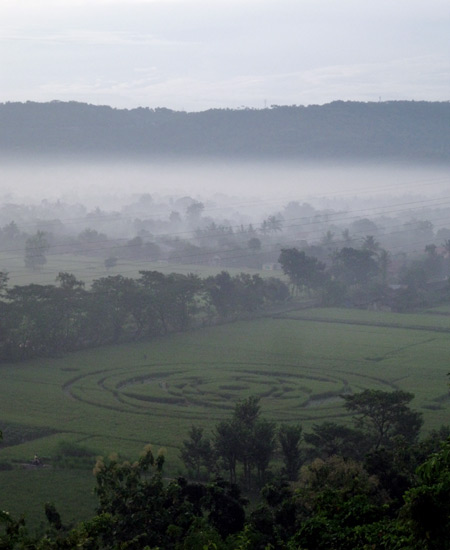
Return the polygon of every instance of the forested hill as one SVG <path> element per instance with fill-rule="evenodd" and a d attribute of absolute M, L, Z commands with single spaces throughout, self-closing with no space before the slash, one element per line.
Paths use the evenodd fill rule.
<path fill-rule="evenodd" d="M 137 156 L 150 157 L 171 155 L 180 156 L 218 156 L 223 157 L 376 160 L 411 160 L 450 161 L 450 102 L 420 102 L 400 101 L 369 103 L 338 101 L 321 106 L 275 106 L 265 109 L 216 109 L 193 113 L 173 111 L 165 108 L 124 110 L 73 102 L 54 101 L 47 103 L 0 103 L 0 156 L 33 154 L 42 155 Z"/>

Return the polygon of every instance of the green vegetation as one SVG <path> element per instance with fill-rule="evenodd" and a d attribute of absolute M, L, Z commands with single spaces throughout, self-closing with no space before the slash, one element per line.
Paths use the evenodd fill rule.
<path fill-rule="evenodd" d="M 14 256 L 9 252 L 0 252 L 0 265 L 8 272 L 14 275 L 14 284 L 20 285 L 53 283 L 57 272 L 69 272 L 90 286 L 95 279 L 112 275 L 123 274 L 129 277 L 139 277 L 139 272 L 143 270 L 155 270 L 165 273 L 173 272 L 186 275 L 190 273 L 203 277 L 214 275 L 221 271 L 220 267 L 170 263 L 165 266 L 164 262 L 141 260 L 120 260 L 114 267 L 106 268 L 104 258 L 97 256 L 85 256 L 77 254 L 52 254 L 46 256 L 47 262 L 40 270 L 32 271 L 25 266 L 23 256 Z M 246 272 L 267 277 L 273 274 L 255 269 L 246 269 Z M 243 270 L 236 268 L 226 268 L 233 275 L 239 273 Z"/>
<path fill-rule="evenodd" d="M 245 507 L 248 502 L 242 496 L 239 487 L 220 478 L 208 483 L 193 483 L 183 478 L 163 481 L 164 455 L 156 455 L 147 446 L 137 461 L 121 461 L 117 455 L 97 459 L 94 470 L 96 481 L 95 491 L 98 501 L 96 514 L 73 526 L 67 525 L 53 503 L 45 503 L 47 526 L 39 535 L 29 531 L 23 519 L 16 519 L 6 512 L 0 510 L 0 547 L 6 550 L 66 550 L 70 548 L 89 550 L 140 550 L 144 549 L 187 550 L 267 550 L 272 547 L 281 550 L 345 550 L 449 550 L 450 440 L 444 441 L 416 465 L 407 463 L 419 449 L 416 443 L 405 447 L 401 441 L 394 439 L 391 453 L 384 449 L 369 454 L 364 463 L 338 455 L 312 461 L 301 468 L 298 483 L 290 485 L 283 477 L 275 478 L 262 489 L 258 505 L 250 513 Z M 235 407 L 232 422 L 238 421 L 238 430 L 257 424 L 257 400 L 250 398 Z M 365 394 L 363 401 L 368 404 L 376 394 Z M 405 473 L 412 473 L 411 465 L 416 471 L 415 478 L 406 479 Z M 391 394 L 385 392 L 383 398 L 390 400 Z"/>
<path fill-rule="evenodd" d="M 69 525 L 89 517 L 95 512 L 96 501 L 93 491 L 95 484 L 95 480 L 92 474 L 92 464 L 89 470 L 71 469 L 59 469 L 50 467 L 34 468 L 16 463 L 14 469 L 10 471 L 0 471 L 0 483 L 1 489 L 0 510 L 6 510 L 14 517 L 18 518 L 24 516 L 29 526 L 36 528 L 45 522 L 44 503 L 49 502 L 54 502 L 65 521 Z"/>
<path fill-rule="evenodd" d="M 226 271 L 203 279 L 191 273 L 184 275 L 177 273 L 164 274 L 157 271 L 141 271 L 138 279 L 118 275 L 103 277 L 94 280 L 90 289 L 85 289 L 85 282 L 66 272 L 60 272 L 56 278 L 57 285 L 42 285 L 32 284 L 7 288 L 8 277 L 0 271 L 0 311 L 1 315 L 0 352 L 0 361 L 19 361 L 39 356 L 48 356 L 107 344 L 149 339 L 210 324 L 255 316 L 263 311 L 286 302 L 289 298 L 288 288 L 281 280 L 242 273 L 232 276 Z"/>
<path fill-rule="evenodd" d="M 399 313 L 374 311 L 368 312 L 366 310 L 333 308 L 318 308 L 303 310 L 297 310 L 282 314 L 283 317 L 295 319 L 301 319 L 313 321 L 345 323 L 356 325 L 360 324 L 362 325 L 414 329 L 443 332 L 450 332 L 450 317 L 435 314 L 434 312 L 445 311 L 445 305 L 440 308 L 435 308 L 424 313 Z"/>
<path fill-rule="evenodd" d="M 70 443 L 105 455 L 116 450 L 124 456 L 136 455 L 145 443 L 166 449 L 168 475 L 173 475 L 181 468 L 180 449 L 192 426 L 199 425 L 209 437 L 215 425 L 228 417 L 238 401 L 254 395 L 259 397 L 264 416 L 277 423 L 302 425 L 304 433 L 310 432 L 313 426 L 331 419 L 346 424 L 352 419 L 340 396 L 361 391 L 367 388 L 386 391 L 401 390 L 415 394 L 412 407 L 424 413 L 425 430 L 437 428 L 449 418 L 450 403 L 446 381 L 450 343 L 447 333 L 407 328 L 409 315 L 326 309 L 318 311 L 319 317 L 346 318 L 347 323 L 325 322 L 319 320 L 268 318 L 236 322 L 186 333 L 174 334 L 148 342 L 133 343 L 87 350 L 59 357 L 35 359 L 17 364 L 1 364 L 2 384 L 0 390 L 2 409 L 0 421 L 4 435 L 0 450 L 0 460 L 13 465 L 14 470 L 0 472 L 5 482 L 37 454 L 48 467 L 38 471 L 43 488 L 58 470 L 61 495 L 73 485 L 72 470 L 60 470 L 57 458 L 61 442 Z M 19 489 L 3 492 L 1 507 L 10 508 L 6 495 L 15 502 L 14 510 L 26 509 L 29 494 L 24 483 L 22 495 Z M 23 441 L 14 435 L 14 444 L 8 443 L 7 433 L 23 433 Z M 405 319 L 404 328 L 393 328 L 400 318 Z M 306 310 L 291 315 L 312 315 L 315 310 Z M 381 314 L 387 326 L 376 326 Z M 357 316 L 355 325 L 349 322 L 353 313 Z M 77 512 L 82 513 L 83 507 L 80 501 Z M 58 508 L 62 502 L 54 497 Z"/>

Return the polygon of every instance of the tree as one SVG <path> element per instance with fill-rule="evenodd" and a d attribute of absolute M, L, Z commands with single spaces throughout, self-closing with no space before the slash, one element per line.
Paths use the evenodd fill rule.
<path fill-rule="evenodd" d="M 195 201 L 186 208 L 186 216 L 188 221 L 190 225 L 197 225 L 200 221 L 202 213 L 204 210 L 204 204 L 201 202 Z"/>
<path fill-rule="evenodd" d="M 205 285 L 210 302 L 211 302 L 220 318 L 225 319 L 234 315 L 237 309 L 235 287 L 235 282 L 227 271 L 221 271 L 218 275 L 208 277 L 205 281 Z"/>
<path fill-rule="evenodd" d="M 351 227 L 352 232 L 360 236 L 365 235 L 376 235 L 378 231 L 378 226 L 372 221 L 367 218 L 363 218 L 353 221 L 350 227 Z"/>
<path fill-rule="evenodd" d="M 332 231 L 328 230 L 321 240 L 321 244 L 330 251 L 334 248 L 336 243 L 335 244 L 334 234 Z"/>
<path fill-rule="evenodd" d="M 424 264 L 427 274 L 429 278 L 440 277 L 442 272 L 442 257 L 437 252 L 437 246 L 434 244 L 429 244 L 425 246 L 426 257 Z"/>
<path fill-rule="evenodd" d="M 2 229 L 2 233 L 6 241 L 12 243 L 16 240 L 17 240 L 20 235 L 20 231 L 17 225 L 13 220 L 9 224 L 5 225 Z"/>
<path fill-rule="evenodd" d="M 121 275 L 115 275 L 101 278 L 93 281 L 92 286 L 91 295 L 92 299 L 91 303 L 92 319 L 96 321 L 99 329 L 98 334 L 104 342 L 109 342 L 118 343 L 124 331 L 126 322 L 131 313 L 132 296 L 138 292 L 137 284 L 135 280 Z"/>
<path fill-rule="evenodd" d="M 250 397 L 236 404 L 233 415 L 234 419 L 240 422 L 244 425 L 248 427 L 252 427 L 258 418 L 259 418 L 260 412 L 259 398 L 255 396 L 250 396 Z"/>
<path fill-rule="evenodd" d="M 5 303 L 5 301 L 1 300 L 5 293 L 7 288 L 8 280 L 9 279 L 8 274 L 4 272 L 0 272 L 0 357 L 3 356 L 3 346 L 7 343 L 8 339 L 8 317 L 7 313 L 9 305 Z"/>
<path fill-rule="evenodd" d="M 60 285 L 52 289 L 49 293 L 49 299 L 53 312 L 55 336 L 55 349 L 68 350 L 77 349 L 90 342 L 91 337 L 89 324 L 86 320 L 88 293 L 84 288 L 84 282 L 77 280 L 74 275 L 66 272 L 59 272 L 56 281 Z"/>
<path fill-rule="evenodd" d="M 433 454 L 417 469 L 418 485 L 405 493 L 405 506 L 402 512 L 403 520 L 412 531 L 417 542 L 417 548 L 425 550 L 448 550 L 450 546 L 449 532 L 450 528 L 450 438 L 442 443 L 441 451 Z"/>
<path fill-rule="evenodd" d="M 47 262 L 45 255 L 49 248 L 49 244 L 45 238 L 44 232 L 38 231 L 34 236 L 30 237 L 26 240 L 25 247 L 25 267 L 35 270 L 39 268 Z"/>
<path fill-rule="evenodd" d="M 295 534 L 290 538 L 288 548 L 298 548 L 309 550 L 350 549 L 354 550 L 392 548 L 411 548 L 407 546 L 391 546 L 381 539 L 385 531 L 382 521 L 385 511 L 383 494 L 379 490 L 376 479 L 365 471 L 359 462 L 337 456 L 333 456 L 326 460 L 317 459 L 302 468 L 300 475 L 299 490 L 294 497 L 297 508 L 297 522 Z"/>
<path fill-rule="evenodd" d="M 389 252 L 384 249 L 381 249 L 378 255 L 378 267 L 381 278 L 381 284 L 386 285 L 388 277 L 388 269 L 391 262 L 391 256 Z"/>
<path fill-rule="evenodd" d="M 444 249 L 446 254 L 449 255 L 450 255 L 450 239 L 446 239 L 443 243 L 442 245 Z"/>
<path fill-rule="evenodd" d="M 290 297 L 289 289 L 287 285 L 280 279 L 275 277 L 271 277 L 264 280 L 264 295 L 266 299 L 269 303 L 284 302 L 288 301 Z"/>
<path fill-rule="evenodd" d="M 236 469 L 239 451 L 239 448 L 242 443 L 240 439 L 240 434 L 231 421 L 222 421 L 215 426 L 214 441 L 214 448 L 218 456 L 223 462 L 225 469 L 228 471 L 230 483 L 236 483 L 237 479 Z"/>
<path fill-rule="evenodd" d="M 352 429 L 352 428 L 329 421 L 314 425 L 311 432 L 304 435 L 305 442 L 314 447 L 307 454 L 315 458 L 327 459 L 332 456 L 336 455 L 355 460 L 362 460 L 370 447 L 367 436 L 359 430 Z"/>
<path fill-rule="evenodd" d="M 368 282 L 371 277 L 377 274 L 378 270 L 377 264 L 373 257 L 373 251 L 365 249 L 360 250 L 350 247 L 345 247 L 336 253 L 333 259 L 333 263 L 332 272 L 338 279 L 348 285 L 359 284 L 364 284 Z"/>
<path fill-rule="evenodd" d="M 248 241 L 247 245 L 250 250 L 252 250 L 252 252 L 256 252 L 260 250 L 261 248 L 261 241 L 257 237 L 253 237 Z"/>
<path fill-rule="evenodd" d="M 343 396 L 346 408 L 355 414 L 357 426 L 366 430 L 371 436 L 374 450 L 384 446 L 392 446 L 394 436 L 402 436 L 410 443 L 416 442 L 423 421 L 421 413 L 410 410 L 409 403 L 415 398 L 413 394 L 398 390 L 391 392 L 386 392 L 379 390 L 366 390 L 357 394 Z"/>
<path fill-rule="evenodd" d="M 236 404 L 231 422 L 234 430 L 239 441 L 237 459 L 242 463 L 244 472 L 244 481 L 247 487 L 250 488 L 252 471 L 255 456 L 253 450 L 254 442 L 254 431 L 256 423 L 259 418 L 260 412 L 259 398 L 255 396 L 250 397 Z"/>
<path fill-rule="evenodd" d="M 150 447 L 146 447 L 143 455 L 134 463 L 119 461 L 118 457 L 112 456 L 107 460 L 100 458 L 94 469 L 96 480 L 96 491 L 99 501 L 97 521 L 103 520 L 98 535 L 102 542 L 101 548 L 140 550 L 144 548 L 163 548 L 169 550 L 179 548 L 186 535 L 194 529 L 197 522 L 203 515 L 203 500 L 207 500 L 208 490 L 201 486 L 188 484 L 183 478 L 167 483 L 163 482 L 162 473 L 164 455 L 154 456 Z M 210 513 L 214 510 L 214 505 L 207 505 L 204 510 Z M 224 525 L 224 534 L 228 534 Z"/>
<path fill-rule="evenodd" d="M 253 313 L 263 306 L 265 298 L 265 281 L 257 274 L 252 275 L 245 273 L 240 273 L 233 278 L 235 288 L 234 293 L 234 300 L 237 306 L 239 313 Z"/>
<path fill-rule="evenodd" d="M 72 275 L 66 274 L 60 274 L 58 278 L 61 282 L 61 286 L 32 284 L 24 286 L 15 286 L 7 290 L 8 308 L 8 322 L 10 326 L 7 346 L 12 359 L 20 359 L 40 355 L 52 355 L 56 353 L 77 347 L 76 343 L 80 341 L 79 332 L 86 324 L 84 293 L 83 289 L 76 286 L 79 282 Z"/>
<path fill-rule="evenodd" d="M 213 450 L 209 439 L 204 437 L 203 432 L 203 428 L 193 425 L 189 433 L 189 439 L 184 441 L 181 449 L 180 456 L 187 468 L 193 471 L 196 478 L 200 478 L 200 472 L 201 466 L 205 466 L 210 473 L 213 467 L 214 455 Z"/>
<path fill-rule="evenodd" d="M 258 475 L 258 481 L 261 485 L 265 479 L 265 474 L 272 456 L 275 449 L 275 427 L 273 423 L 260 418 L 260 412 L 259 397 L 251 396 L 243 401 L 236 404 L 232 417 L 228 420 L 220 422 L 216 427 L 214 439 L 214 446 L 218 455 L 222 460 L 230 476 L 230 481 L 234 483 L 237 479 L 236 468 L 238 462 L 242 463 L 244 483 L 249 490 L 252 484 L 252 471 L 256 467 Z"/>
<path fill-rule="evenodd" d="M 279 430 L 278 434 L 284 466 L 283 470 L 289 481 L 296 481 L 298 478 L 298 474 L 302 461 L 302 453 L 300 448 L 300 444 L 302 435 L 302 427 L 299 425 L 282 425 Z"/>
<path fill-rule="evenodd" d="M 343 242 L 345 246 L 349 246 L 352 244 L 353 240 L 353 239 L 348 228 L 347 228 L 343 230 L 341 234 L 342 238 L 342 242 Z"/>
<path fill-rule="evenodd" d="M 245 511 L 244 506 L 247 502 L 241 495 L 241 491 L 237 485 L 229 483 L 222 479 L 218 478 L 214 483 L 207 485 L 205 497 L 202 500 L 202 504 L 205 509 L 209 523 L 219 532 L 223 539 L 230 535 L 238 532 L 244 527 L 245 519 Z M 196 550 L 200 546 L 192 546 L 193 550 Z"/>
<path fill-rule="evenodd" d="M 110 256 L 104 260 L 104 265 L 107 270 L 108 270 L 111 268 L 116 266 L 118 261 L 117 257 L 113 256 Z"/>
<path fill-rule="evenodd" d="M 272 215 L 262 222 L 261 227 L 261 231 L 263 234 L 270 233 L 276 233 L 280 231 L 282 231 L 283 224 L 282 220 L 278 217 L 274 215 Z"/>
<path fill-rule="evenodd" d="M 288 276 L 291 282 L 298 290 L 316 288 L 322 285 L 326 279 L 325 272 L 325 264 L 321 262 L 316 258 L 312 256 L 307 256 L 304 251 L 300 251 L 294 247 L 290 249 L 282 249 L 278 260 L 283 269 L 284 274 Z"/>
<path fill-rule="evenodd" d="M 262 487 L 266 481 L 266 473 L 273 455 L 276 448 L 276 424 L 265 419 L 260 419 L 254 424 L 249 445 L 251 445 L 251 462 L 255 465 L 257 472 L 257 481 L 259 486 Z M 249 487 L 252 481 L 249 478 Z"/>
<path fill-rule="evenodd" d="M 6 290 L 9 278 L 8 273 L 0 271 L 0 296 L 3 295 L 4 291 Z"/>
<path fill-rule="evenodd" d="M 379 250 L 380 246 L 379 242 L 376 241 L 373 235 L 367 235 L 363 240 L 362 247 L 363 249 L 368 250 L 373 253 L 375 253 Z"/>

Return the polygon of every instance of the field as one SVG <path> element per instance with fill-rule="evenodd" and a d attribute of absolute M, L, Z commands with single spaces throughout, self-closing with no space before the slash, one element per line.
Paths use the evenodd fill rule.
<path fill-rule="evenodd" d="M 339 395 L 368 388 L 385 390 L 402 389 L 416 394 L 412 406 L 424 412 L 426 430 L 450 423 L 450 402 L 447 384 L 448 360 L 450 353 L 450 317 L 429 313 L 411 315 L 332 309 L 292 311 L 283 317 L 265 318 L 213 327 L 147 342 L 84 351 L 58 358 L 34 360 L 26 363 L 0 366 L 0 424 L 7 440 L 0 450 L 0 462 L 13 464 L 14 470 L 0 472 L 1 493 L 0 507 L 15 512 L 30 508 L 28 477 L 34 481 L 34 498 L 30 513 L 33 522 L 38 522 L 42 502 L 52 499 L 69 519 L 78 518 L 92 509 L 92 497 L 88 490 L 84 506 L 66 497 L 74 491 L 74 471 L 56 469 L 51 463 L 60 441 L 82 444 L 100 455 L 116 452 L 134 458 L 146 443 L 166 448 L 168 476 L 180 471 L 179 448 L 192 424 L 202 425 L 209 434 L 218 421 L 228 417 L 237 401 L 250 395 L 260 395 L 263 415 L 278 422 L 300 422 L 307 432 L 313 424 L 328 419 L 345 422 L 349 420 Z M 22 484 L 19 480 L 24 466 L 36 454 L 44 458 L 48 469 L 28 470 Z M 94 482 L 86 471 L 81 471 L 76 487 L 88 487 Z M 8 445 L 7 433 L 15 433 L 14 445 Z"/>
<path fill-rule="evenodd" d="M 14 252 L 0 252 L 0 270 L 8 273 L 10 277 L 10 285 L 45 284 L 55 284 L 55 280 L 59 272 L 68 272 L 74 274 L 76 278 L 83 281 L 89 286 L 93 280 L 103 277 L 120 274 L 127 277 L 138 278 L 140 270 L 155 270 L 165 274 L 174 273 L 186 274 L 193 273 L 201 277 L 215 275 L 224 269 L 233 275 L 244 271 L 251 274 L 258 274 L 264 277 L 275 276 L 282 276 L 281 272 L 233 268 L 226 268 L 215 266 L 205 266 L 169 263 L 164 261 L 136 261 L 119 260 L 117 265 L 107 270 L 104 265 L 104 258 L 93 256 L 84 256 L 67 254 L 59 255 L 48 255 L 46 264 L 39 270 L 34 271 L 25 267 L 23 255 L 18 255 Z"/>

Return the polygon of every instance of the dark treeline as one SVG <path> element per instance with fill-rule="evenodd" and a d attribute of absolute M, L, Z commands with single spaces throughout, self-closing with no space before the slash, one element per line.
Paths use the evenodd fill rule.
<path fill-rule="evenodd" d="M 73 102 L 55 102 L 46 103 L 7 103 L 0 105 L 0 153 L 11 154 L 90 155 L 136 155 L 146 157 L 169 155 L 246 157 L 259 158 L 320 158 L 445 160 L 450 160 L 450 102 L 409 102 L 405 101 L 370 103 L 336 101 L 322 106 L 274 106 L 264 110 L 244 109 L 215 109 L 196 113 L 178 112 L 163 108 L 122 110 Z"/>
<path fill-rule="evenodd" d="M 23 519 L 17 520 L 0 510 L 0 548 L 7 550 L 68 550 L 74 548 L 89 550 L 270 550 L 449 550 L 448 530 L 450 526 L 450 452 L 449 427 L 444 427 L 419 442 L 418 435 L 422 416 L 408 407 L 413 395 L 401 391 L 387 392 L 367 390 L 344 398 L 347 410 L 354 414 L 354 427 L 329 422 L 314 426 L 313 433 L 303 435 L 308 446 L 307 455 L 300 447 L 302 431 L 300 426 L 284 425 L 277 428 L 274 423 L 260 418 L 258 398 L 251 397 L 237 404 L 231 418 L 216 426 L 212 446 L 199 427 L 192 427 L 189 440 L 184 441 L 182 456 L 192 471 L 205 465 L 211 475 L 210 481 L 190 481 L 184 477 L 168 480 L 163 479 L 164 454 L 154 455 L 148 446 L 137 462 L 131 462 L 117 456 L 98 458 L 94 468 L 98 506 L 95 516 L 74 526 L 65 525 L 54 505 L 47 503 L 45 509 L 48 525 L 44 532 L 34 534 L 28 531 Z M 237 481 L 247 485 L 254 471 L 259 482 L 266 482 L 250 508 Z M 280 446 L 282 468 L 269 464 L 277 439 Z M 213 476 L 221 468 L 227 470 L 233 481 Z M 215 451 L 221 463 L 216 468 L 207 456 Z"/>
<path fill-rule="evenodd" d="M 449 259 L 446 250 L 442 255 L 437 252 L 437 247 L 431 244 L 427 248 L 427 254 L 422 258 L 398 268 L 396 284 L 390 284 L 392 277 L 391 265 L 393 261 L 391 255 L 376 242 L 373 236 L 367 236 L 360 248 L 350 246 L 336 247 L 330 245 L 328 257 L 321 254 L 324 248 L 310 247 L 306 249 L 309 254 L 296 248 L 282 249 L 278 260 L 284 273 L 288 276 L 294 293 L 314 297 L 317 303 L 326 306 L 341 306 L 401 312 L 411 311 L 450 301 L 450 285 L 448 277 Z M 323 261 L 317 258 L 322 256 Z"/>
<path fill-rule="evenodd" d="M 416 466 L 431 452 L 438 449 L 440 440 L 450 434 L 450 428 L 445 426 L 418 442 L 423 421 L 422 414 L 409 407 L 415 395 L 399 390 L 388 392 L 377 390 L 365 390 L 359 393 L 341 396 L 347 411 L 353 415 L 354 426 L 328 421 L 314 425 L 311 433 L 303 434 L 302 425 L 286 424 L 277 425 L 261 416 L 261 410 L 258 397 L 252 396 L 236 404 L 231 417 L 218 423 L 209 437 L 199 425 L 193 425 L 181 448 L 181 458 L 187 468 L 191 478 L 206 480 L 213 475 L 226 475 L 231 483 L 238 483 L 246 490 L 258 489 L 280 477 L 290 482 L 297 482 L 301 473 L 301 467 L 317 460 L 326 461 L 335 455 L 350 461 L 364 464 L 369 474 L 376 474 L 376 468 L 392 468 L 390 479 L 379 480 L 392 498 L 397 498 L 404 489 L 411 484 Z M 398 452 L 403 454 L 402 465 L 393 462 L 399 458 Z"/>
<path fill-rule="evenodd" d="M 39 356 L 46 356 L 89 347 L 148 338 L 185 330 L 197 326 L 238 319 L 254 314 L 265 307 L 285 301 L 289 296 L 288 288 L 281 280 L 274 278 L 264 279 L 257 275 L 240 274 L 232 276 L 226 271 L 203 279 L 193 274 L 185 275 L 174 273 L 167 275 L 154 271 L 141 271 L 138 280 L 118 275 L 105 277 L 95 280 L 89 290 L 73 274 L 59 273 L 56 285 L 42 285 L 32 284 L 7 288 L 8 276 L 0 271 L 0 360 L 18 360 Z"/>

